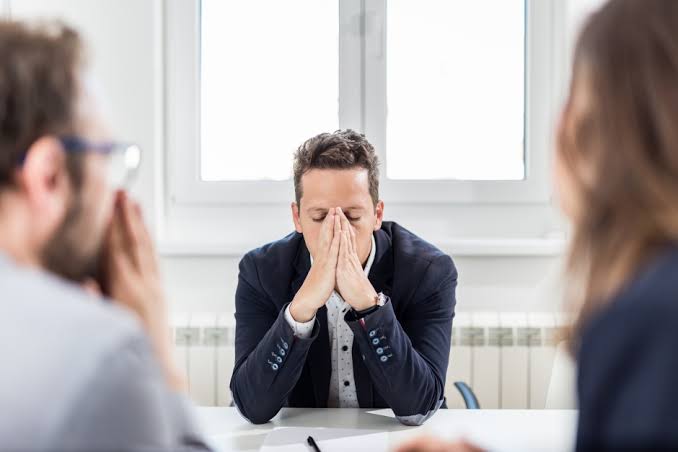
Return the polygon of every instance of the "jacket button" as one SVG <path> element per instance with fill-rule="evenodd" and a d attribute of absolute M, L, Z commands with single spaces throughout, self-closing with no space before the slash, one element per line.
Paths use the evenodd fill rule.
<path fill-rule="evenodd" d="M 384 363 L 388 361 L 388 357 L 383 355 L 382 355 L 380 359 L 382 363 L 383 361 Z"/>
<path fill-rule="evenodd" d="M 374 337 L 376 334 L 376 330 L 371 330 L 369 333 L 369 337 Z"/>
<path fill-rule="evenodd" d="M 279 363 L 283 363 L 281 362 L 283 361 L 281 357 L 276 357 L 276 361 Z"/>
<path fill-rule="evenodd" d="M 372 340 L 372 344 L 374 345 L 378 345 L 380 342 L 379 338 L 375 338 Z"/>
<path fill-rule="evenodd" d="M 382 355 L 384 351 L 383 348 L 380 347 L 376 349 L 376 353 L 379 355 Z"/>
<path fill-rule="evenodd" d="M 275 364 L 275 363 L 271 365 L 271 368 L 275 371 L 277 371 L 279 368 L 278 364 Z"/>

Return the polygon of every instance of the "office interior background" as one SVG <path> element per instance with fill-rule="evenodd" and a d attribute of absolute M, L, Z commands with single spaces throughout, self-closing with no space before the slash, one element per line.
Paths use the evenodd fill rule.
<path fill-rule="evenodd" d="M 451 254 L 459 270 L 458 299 L 448 383 L 461 379 L 472 385 L 484 408 L 566 408 L 567 402 L 553 396 L 553 380 L 558 379 L 557 332 L 567 321 L 560 297 L 564 283 L 560 278 L 567 227 L 557 210 L 550 175 L 553 127 L 567 88 L 573 40 L 584 16 L 602 2 L 596 0 L 250 0 L 4 0 L 3 13 L 14 18 L 61 18 L 78 27 L 89 44 L 91 79 L 103 99 L 115 138 L 138 142 L 143 150 L 142 164 L 131 191 L 141 202 L 157 243 L 172 314 L 177 356 L 188 376 L 193 397 L 199 405 L 227 405 L 232 354 L 234 296 L 240 259 L 246 251 L 291 233 L 291 157 L 298 144 L 317 133 L 350 127 L 366 134 L 381 157 L 381 197 L 386 202 L 385 218 L 396 221 Z M 451 406 L 461 406 L 462 401 L 448 390 Z"/>

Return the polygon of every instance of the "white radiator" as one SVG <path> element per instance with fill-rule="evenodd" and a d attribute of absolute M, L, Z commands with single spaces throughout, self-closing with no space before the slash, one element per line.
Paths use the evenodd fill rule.
<path fill-rule="evenodd" d="M 458 313 L 454 322 L 450 363 L 447 375 L 446 393 L 449 408 L 464 408 L 463 401 L 453 385 L 454 381 L 463 381 L 469 384 L 477 395 L 482 408 L 533 409 L 544 409 L 560 329 L 564 326 L 564 316 L 552 313 L 521 313 L 480 312 L 471 314 Z M 228 406 L 231 402 L 229 385 L 234 363 L 234 344 L 235 322 L 232 313 L 194 313 L 174 316 L 171 321 L 177 361 L 187 378 L 193 400 L 200 406 Z"/>

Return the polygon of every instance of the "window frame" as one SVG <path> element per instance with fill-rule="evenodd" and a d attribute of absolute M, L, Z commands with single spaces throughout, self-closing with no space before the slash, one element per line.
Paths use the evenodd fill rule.
<path fill-rule="evenodd" d="M 464 203 L 468 204 L 507 203 L 544 203 L 550 199 L 549 157 L 551 146 L 551 126 L 557 91 L 554 67 L 559 43 L 553 5 L 550 1 L 525 0 L 525 80 L 524 145 L 525 177 L 521 180 L 487 180 L 471 181 L 449 180 L 392 180 L 385 177 L 381 178 L 381 189 L 384 199 L 401 203 L 417 203 L 423 200 L 429 203 Z M 373 24 L 366 29 L 365 52 L 365 81 L 364 132 L 375 146 L 382 162 L 386 162 L 387 89 L 385 83 L 387 76 L 386 49 L 386 24 L 387 0 L 370 0 L 365 3 L 365 15 Z"/>
<path fill-rule="evenodd" d="M 563 233 L 563 219 L 556 213 L 551 199 L 550 166 L 552 127 L 569 78 L 565 71 L 567 62 L 566 19 L 567 6 L 557 0 L 527 0 L 533 29 L 526 34 L 531 53 L 545 59 L 535 64 L 527 55 L 526 64 L 534 64 L 539 72 L 529 77 L 526 95 L 530 97 L 532 119 L 528 118 L 526 179 L 519 181 L 395 181 L 381 180 L 381 197 L 387 205 L 386 219 L 392 218 L 453 254 L 479 255 L 537 255 L 554 253 L 553 241 L 560 243 Z M 158 219 L 156 229 L 162 253 L 182 255 L 236 255 L 283 236 L 293 230 L 289 207 L 294 198 L 293 181 L 200 182 L 199 141 L 199 0 L 156 0 L 162 3 L 161 75 L 158 80 L 163 95 L 161 109 L 164 113 L 160 135 L 164 144 L 157 167 Z M 372 64 L 372 75 L 380 63 L 364 59 L 364 43 L 374 43 L 375 22 L 366 17 L 371 8 L 384 8 L 387 0 L 340 0 L 339 69 L 339 126 L 366 132 L 383 158 L 384 129 L 380 138 L 378 125 L 365 119 L 365 109 L 383 107 L 385 91 L 369 99 L 364 97 L 363 69 Z"/>
<path fill-rule="evenodd" d="M 489 203 L 546 203 L 550 196 L 549 159 L 551 128 L 557 93 L 554 61 L 560 56 L 557 19 L 552 1 L 526 0 L 525 151 L 525 179 L 516 181 L 388 180 L 383 170 L 381 182 L 382 198 L 391 203 L 460 203 L 464 204 Z M 205 182 L 200 179 L 200 1 L 191 2 L 168 0 L 166 11 L 167 27 L 166 69 L 168 169 L 167 174 L 170 204 L 218 204 L 222 205 L 273 204 L 290 201 L 292 181 L 231 181 Z M 339 4 L 339 128 L 351 128 L 364 132 L 375 146 L 383 163 L 386 157 L 386 66 L 385 49 L 387 0 L 341 0 Z"/>
<path fill-rule="evenodd" d="M 231 205 L 254 204 L 273 204 L 289 201 L 293 191 L 291 179 L 283 181 L 202 181 L 200 175 L 200 16 L 201 1 L 192 2 L 169 0 L 167 7 L 167 39 L 166 60 L 168 155 L 168 183 L 170 204 L 222 204 Z M 339 4 L 339 101 L 338 105 L 339 127 L 360 129 L 360 101 L 355 98 L 360 96 L 361 82 L 360 52 L 361 38 L 360 23 L 355 16 L 362 6 L 362 0 L 341 0 Z"/>

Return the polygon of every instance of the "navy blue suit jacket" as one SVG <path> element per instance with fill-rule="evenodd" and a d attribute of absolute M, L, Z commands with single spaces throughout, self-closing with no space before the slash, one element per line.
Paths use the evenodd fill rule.
<path fill-rule="evenodd" d="M 580 411 L 577 444 L 578 451 L 619 450 L 652 450 L 665 449 L 678 450 L 678 248 L 669 248 L 642 270 L 607 306 L 603 311 L 588 323 L 584 330 L 578 354 L 579 371 L 578 378 L 578 392 Z"/>
<path fill-rule="evenodd" d="M 451 330 L 454 313 L 457 272 L 450 257 L 397 224 L 384 221 L 381 230 L 375 231 L 376 253 L 368 278 L 375 289 L 390 298 L 386 305 L 358 321 L 352 310 L 344 318 L 354 334 L 353 367 L 359 406 L 367 408 L 391 408 L 400 421 L 407 424 L 420 424 L 444 403 L 444 388 L 449 356 Z M 250 252 L 242 259 L 236 296 L 236 314 L 235 367 L 231 382 L 233 398 L 241 413 L 253 423 L 266 423 L 283 407 L 327 407 L 331 370 L 330 346 L 327 323 L 327 308 L 318 310 L 312 336 L 308 339 L 296 338 L 284 317 L 284 311 L 304 281 L 310 269 L 310 257 L 301 234 L 293 233 L 280 240 Z"/>

